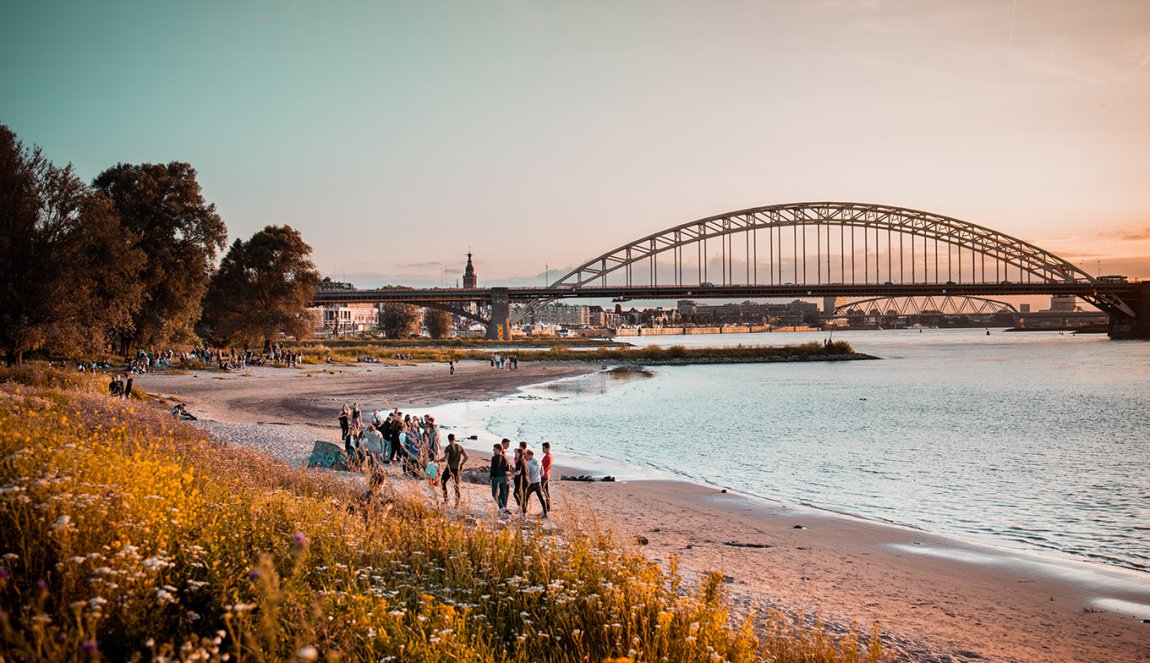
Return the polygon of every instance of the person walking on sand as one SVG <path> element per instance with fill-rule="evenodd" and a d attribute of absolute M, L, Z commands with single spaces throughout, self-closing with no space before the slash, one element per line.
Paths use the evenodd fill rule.
<path fill-rule="evenodd" d="M 491 458 L 490 475 L 491 490 L 493 499 L 496 503 L 499 514 L 508 514 L 507 505 L 509 489 L 508 482 L 508 475 L 510 471 L 510 465 L 501 444 L 494 444 Z"/>
<path fill-rule="evenodd" d="M 523 516 L 526 517 L 528 509 L 529 497 L 533 494 L 537 495 L 540 504 L 542 509 L 542 517 L 547 519 L 549 510 L 541 489 L 542 473 L 542 466 L 540 462 L 534 458 L 534 452 L 530 450 L 526 450 L 524 454 L 526 459 L 527 473 L 527 487 L 523 499 L 521 507 Z"/>
<path fill-rule="evenodd" d="M 546 512 L 550 513 L 551 507 L 551 500 L 549 492 L 549 478 L 553 460 L 551 452 L 551 446 L 550 442 L 542 442 L 543 457 L 541 461 L 542 473 L 542 479 L 541 484 L 542 494 L 546 507 Z"/>
<path fill-rule="evenodd" d="M 447 487 L 449 481 L 454 480 L 455 506 L 458 507 L 461 493 L 460 483 L 462 469 L 468 459 L 468 454 L 461 444 L 457 442 L 453 433 L 448 435 L 448 444 L 440 461 L 445 461 L 441 480 L 445 506 L 448 500 Z"/>

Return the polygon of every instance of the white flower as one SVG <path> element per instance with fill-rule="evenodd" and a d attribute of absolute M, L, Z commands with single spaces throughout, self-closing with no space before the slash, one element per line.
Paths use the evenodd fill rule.
<path fill-rule="evenodd" d="M 101 597 L 94 597 L 88 601 L 89 605 L 93 608 L 98 608 L 102 605 L 107 603 L 107 600 Z"/>
<path fill-rule="evenodd" d="M 308 645 L 298 649 L 295 653 L 297 658 L 304 661 L 315 661 L 318 657 L 318 650 L 313 646 Z"/>
<path fill-rule="evenodd" d="M 147 570 L 154 571 L 164 568 L 171 565 L 164 558 L 153 556 L 143 560 L 142 564 Z"/>
<path fill-rule="evenodd" d="M 50 528 L 54 529 L 58 529 L 65 528 L 69 527 L 71 520 L 70 516 L 66 515 L 61 515 Z"/>
<path fill-rule="evenodd" d="M 157 599 L 162 603 L 172 603 L 176 602 L 176 598 L 168 591 L 161 588 L 156 590 L 156 595 Z"/>

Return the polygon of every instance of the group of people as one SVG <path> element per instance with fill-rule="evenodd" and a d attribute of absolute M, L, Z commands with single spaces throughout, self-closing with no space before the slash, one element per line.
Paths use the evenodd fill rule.
<path fill-rule="evenodd" d="M 133 387 L 133 376 L 129 373 L 125 374 L 115 373 L 109 384 L 109 393 L 112 397 L 130 399 L 132 395 Z"/>
<path fill-rule="evenodd" d="M 542 442 L 543 458 L 536 458 L 534 451 L 529 448 L 527 441 L 521 441 L 515 450 L 513 461 L 508 459 L 507 453 L 512 441 L 506 437 L 498 444 L 493 445 L 490 472 L 490 479 L 492 496 L 500 513 L 508 515 L 508 495 L 510 491 L 522 515 L 526 516 L 531 495 L 537 496 L 542 510 L 542 517 L 547 518 L 551 508 L 549 489 L 549 480 L 552 463 L 551 446 L 549 442 Z"/>
<path fill-rule="evenodd" d="M 368 471 L 372 481 L 378 481 L 387 467 L 398 461 L 405 476 L 425 479 L 434 493 L 439 488 L 447 505 L 449 485 L 453 485 L 456 507 L 460 502 L 462 473 L 470 456 L 452 433 L 447 435 L 446 444 L 442 444 L 438 425 L 431 415 L 413 417 L 396 409 L 383 416 L 379 410 L 374 411 L 370 422 L 365 423 L 359 403 L 343 403 L 338 416 L 342 441 L 350 464 L 355 468 Z M 542 517 L 546 518 L 551 510 L 549 481 L 552 464 L 551 446 L 549 442 L 542 443 L 542 457 L 538 459 L 526 441 L 520 442 L 512 459 L 507 458 L 512 441 L 505 437 L 500 444 L 494 445 L 490 468 L 490 480 L 492 497 L 500 514 L 507 515 L 511 513 L 508 507 L 509 497 L 513 497 L 522 517 L 528 515 L 530 496 L 535 495 L 540 505 Z"/>
<path fill-rule="evenodd" d="M 490 364 L 492 368 L 513 370 L 518 368 L 518 360 L 515 354 L 505 356 L 500 354 L 493 354 L 490 358 Z"/>
<path fill-rule="evenodd" d="M 421 476 L 430 460 L 439 458 L 441 450 L 440 432 L 434 417 L 405 414 L 396 409 L 384 415 L 378 410 L 373 411 L 371 422 L 365 423 L 358 402 L 351 405 L 344 403 L 338 416 L 345 451 L 353 464 L 373 466 L 388 465 L 396 461 L 402 464 L 405 472 L 412 476 Z"/>

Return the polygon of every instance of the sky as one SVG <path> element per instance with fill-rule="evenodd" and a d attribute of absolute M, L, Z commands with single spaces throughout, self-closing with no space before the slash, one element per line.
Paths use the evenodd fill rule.
<path fill-rule="evenodd" d="M 723 212 L 763 205 L 822 200 L 882 203 L 943 214 L 1019 237 L 1096 273 L 1150 277 L 1150 3 L 1143 0 L 1021 0 L 501 1 L 87 1 L 25 0 L 7 5 L 0 26 L 0 121 L 56 163 L 71 163 L 86 181 L 113 164 L 188 161 L 229 228 L 229 241 L 250 236 L 270 223 L 300 229 L 322 274 L 362 286 L 456 284 L 470 249 L 482 285 L 537 285 L 600 254 L 662 229 Z"/>

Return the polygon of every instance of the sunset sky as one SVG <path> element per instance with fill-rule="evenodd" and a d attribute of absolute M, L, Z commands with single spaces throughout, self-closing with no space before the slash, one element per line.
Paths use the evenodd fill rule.
<path fill-rule="evenodd" d="M 1150 277 L 1150 2 L 1143 0 L 666 1 L 186 2 L 40 2 L 7 5 L 0 26 L 0 121 L 57 163 L 71 162 L 84 180 L 115 163 L 189 161 L 236 239 L 270 224 L 289 224 L 302 232 L 322 273 L 359 284 L 453 285 L 471 248 L 482 284 L 542 283 L 546 264 L 552 275 L 633 239 L 704 216 L 753 206 L 813 200 L 876 202 L 937 212 L 1015 235 L 1095 272 Z"/>

